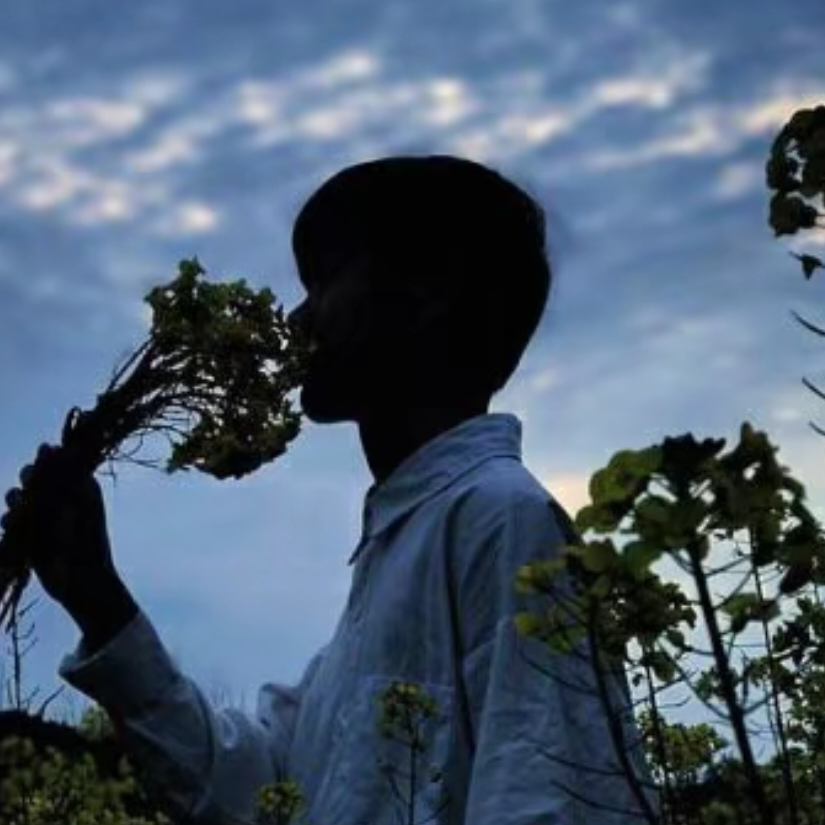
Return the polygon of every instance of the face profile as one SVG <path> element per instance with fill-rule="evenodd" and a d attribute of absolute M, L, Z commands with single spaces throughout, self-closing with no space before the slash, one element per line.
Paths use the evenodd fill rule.
<path fill-rule="evenodd" d="M 309 358 L 309 364 L 300 395 L 300 401 L 304 414 L 315 423 L 333 423 L 362 420 L 370 412 L 388 403 L 396 402 L 403 387 L 395 380 L 408 361 L 404 338 L 406 328 L 399 301 L 389 301 L 387 291 L 376 286 L 375 263 L 369 253 L 354 254 L 326 268 L 300 274 L 307 291 L 307 298 L 289 314 L 289 321 L 297 326 L 317 347 Z"/>
<path fill-rule="evenodd" d="M 376 480 L 384 480 L 403 459 L 436 435 L 488 411 L 491 397 L 508 382 L 541 318 L 551 282 L 542 208 L 526 191 L 481 164 L 447 155 L 385 157 L 349 166 L 323 182 L 304 203 L 294 221 L 291 238 L 292 251 L 307 297 L 289 316 L 317 347 L 305 373 L 300 399 L 303 415 L 315 423 L 355 422 L 369 468 Z"/>

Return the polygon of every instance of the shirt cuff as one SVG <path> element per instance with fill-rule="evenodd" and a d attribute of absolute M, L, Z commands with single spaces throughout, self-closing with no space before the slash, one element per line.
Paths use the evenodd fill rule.
<path fill-rule="evenodd" d="M 68 684 L 88 696 L 107 710 L 124 717 L 136 717 L 152 710 L 182 676 L 146 615 L 139 609 L 133 620 L 105 645 L 89 656 L 81 638 L 75 650 L 63 658 L 57 672 Z"/>

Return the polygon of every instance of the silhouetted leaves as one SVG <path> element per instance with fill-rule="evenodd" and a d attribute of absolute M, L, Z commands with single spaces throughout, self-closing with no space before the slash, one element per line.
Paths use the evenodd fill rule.
<path fill-rule="evenodd" d="M 797 254 L 793 252 L 790 252 L 791 255 L 801 262 L 804 274 L 806 279 L 810 279 L 816 270 L 825 267 L 821 259 L 815 256 L 807 254 Z"/>

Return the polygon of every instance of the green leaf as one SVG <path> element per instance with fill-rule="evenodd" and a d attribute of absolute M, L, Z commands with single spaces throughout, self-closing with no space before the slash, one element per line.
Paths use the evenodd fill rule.
<path fill-rule="evenodd" d="M 544 634 L 543 639 L 547 644 L 550 649 L 557 653 L 566 654 L 574 651 L 581 640 L 587 636 L 587 629 L 584 625 L 578 624 L 579 625 L 561 626 L 557 627 L 551 632 Z"/>
<path fill-rule="evenodd" d="M 663 550 L 660 546 L 656 546 L 644 541 L 635 541 L 628 543 L 623 550 L 623 559 L 625 567 L 636 577 L 648 570 L 651 564 L 661 557 Z"/>
<path fill-rule="evenodd" d="M 591 542 L 585 546 L 582 555 L 582 561 L 585 567 L 592 572 L 601 573 L 613 567 L 617 559 L 617 554 L 612 542 L 609 540 L 597 541 Z"/>
<path fill-rule="evenodd" d="M 583 534 L 590 530 L 602 533 L 609 533 L 617 529 L 628 509 L 619 507 L 614 503 L 610 505 L 586 505 L 579 510 L 574 519 L 574 525 L 578 533 Z"/>
<path fill-rule="evenodd" d="M 672 509 L 673 504 L 661 496 L 654 494 L 650 494 L 635 505 L 636 517 L 648 523 L 663 526 L 667 524 L 671 517 Z"/>
<path fill-rule="evenodd" d="M 730 630 L 735 633 L 741 632 L 752 621 L 763 621 L 768 622 L 780 616 L 780 607 L 775 599 L 761 599 L 757 593 L 748 592 L 737 594 L 727 599 L 720 607 L 721 611 L 725 613 L 731 617 Z"/>
<path fill-rule="evenodd" d="M 553 581 L 567 566 L 567 558 L 563 556 L 558 558 L 532 562 L 521 567 L 517 572 L 515 586 L 517 592 L 523 594 L 535 594 L 549 590 Z"/>
<path fill-rule="evenodd" d="M 609 575 L 601 574 L 590 587 L 587 592 L 590 597 L 597 600 L 597 601 L 605 598 L 612 589 L 612 584 Z"/>
<path fill-rule="evenodd" d="M 818 213 L 815 208 L 807 204 L 801 199 L 794 196 L 790 197 L 780 191 L 770 200 L 770 209 L 769 222 L 777 237 L 785 235 L 795 234 L 798 230 L 813 228 L 816 224 Z"/>
<path fill-rule="evenodd" d="M 781 151 L 774 151 L 766 164 L 766 180 L 768 188 L 785 192 L 793 191 L 799 187 L 799 182 L 794 178 L 800 166 L 798 161 L 788 157 Z"/>
<path fill-rule="evenodd" d="M 594 473 L 589 482 L 589 491 L 591 499 L 597 507 L 606 503 L 623 499 L 625 496 L 625 491 L 623 487 L 618 484 L 614 474 L 609 467 L 605 467 Z"/>
<path fill-rule="evenodd" d="M 723 612 L 730 616 L 732 616 L 752 609 L 757 605 L 761 603 L 761 599 L 757 593 L 749 592 L 735 594 L 729 598 L 719 607 Z"/>
<path fill-rule="evenodd" d="M 606 467 L 596 473 L 591 480 L 590 490 L 593 501 L 598 505 L 635 498 L 644 487 L 652 474 L 660 465 L 660 452 L 655 446 L 641 451 L 621 450 L 612 457 Z"/>
<path fill-rule="evenodd" d="M 657 679 L 664 683 L 672 681 L 676 674 L 676 668 L 671 658 L 664 651 L 654 650 L 645 655 L 644 659 L 653 672 Z"/>
<path fill-rule="evenodd" d="M 812 559 L 810 562 L 792 566 L 789 567 L 779 584 L 779 591 L 783 594 L 790 594 L 797 591 L 812 581 L 814 570 L 814 565 Z"/>
<path fill-rule="evenodd" d="M 526 636 L 532 636 L 544 629 L 544 622 L 541 617 L 531 613 L 525 612 L 520 612 L 514 618 L 514 624 L 519 634 Z"/>
<path fill-rule="evenodd" d="M 782 131 L 797 142 L 806 140 L 818 126 L 820 122 L 820 117 L 817 111 L 820 107 L 816 109 L 807 108 L 796 110 Z"/>
<path fill-rule="evenodd" d="M 662 463 L 660 472 L 668 478 L 675 484 L 677 489 L 686 487 L 704 477 L 708 467 L 714 457 L 725 446 L 725 439 L 705 439 L 701 441 L 697 441 L 692 432 L 676 437 L 665 437 L 662 446 Z"/>

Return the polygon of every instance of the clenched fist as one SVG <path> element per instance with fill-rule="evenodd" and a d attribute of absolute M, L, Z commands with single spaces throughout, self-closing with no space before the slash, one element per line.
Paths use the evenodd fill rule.
<path fill-rule="evenodd" d="M 9 509 L 0 522 L 6 534 L 3 539 L 20 546 L 46 592 L 72 614 L 88 612 L 92 601 L 100 597 L 100 587 L 120 581 L 112 557 L 101 490 L 93 475 L 80 467 L 66 448 L 42 444 L 39 449 L 34 464 L 26 465 L 19 474 L 21 485 L 8 491 L 5 500 Z"/>

